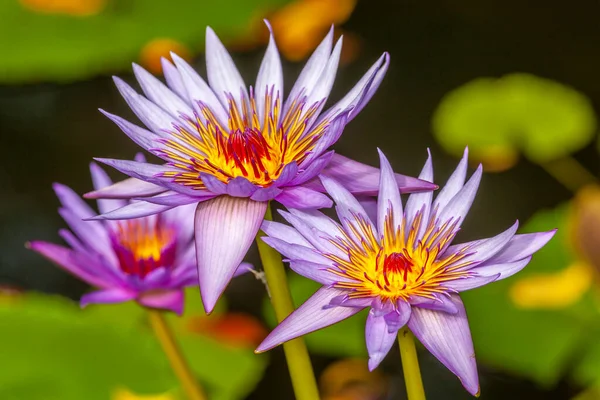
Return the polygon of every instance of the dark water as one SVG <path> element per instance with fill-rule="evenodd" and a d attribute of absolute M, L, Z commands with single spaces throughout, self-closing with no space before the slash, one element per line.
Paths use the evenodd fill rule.
<path fill-rule="evenodd" d="M 512 72 L 528 72 L 568 84 L 588 95 L 596 106 L 600 100 L 599 3 L 588 0 L 579 2 L 496 0 L 434 1 L 362 0 L 345 28 L 361 37 L 363 49 L 357 61 L 339 72 L 332 98 L 339 98 L 383 51 L 391 52 L 392 63 L 386 79 L 369 106 L 353 121 L 335 148 L 339 152 L 366 163 L 377 165 L 376 147 L 383 148 L 397 171 L 416 175 L 425 159 L 427 146 L 433 151 L 438 181 L 443 182 L 457 162 L 437 146 L 430 132 L 430 120 L 437 103 L 446 92 L 476 77 L 501 75 Z M 24 242 L 33 238 L 58 241 L 57 230 L 63 225 L 56 212 L 58 203 L 51 189 L 52 181 L 66 183 L 80 193 L 91 189 L 87 165 L 93 156 L 131 158 L 138 148 L 96 110 L 100 107 L 127 117 L 131 116 L 108 76 L 64 86 L 46 84 L 0 88 L 0 149 L 2 160 L 0 171 L 0 283 L 16 285 L 24 288 L 60 293 L 77 298 L 87 287 L 23 248 Z M 471 214 L 464 227 L 465 239 L 492 234 L 509 225 L 517 217 L 523 222 L 538 209 L 553 206 L 569 198 L 571 194 L 534 164 L 522 160 L 517 166 L 508 172 L 486 175 Z M 575 389 L 563 383 L 551 390 L 542 390 L 533 384 L 481 366 L 483 399 L 568 399 Z M 430 356 L 422 354 L 424 377 L 430 399 L 469 399 L 456 379 Z M 275 350 L 271 367 L 251 399 L 292 399 L 282 351 Z M 260 315 L 262 288 L 248 277 L 234 283 L 228 291 L 233 308 Z M 404 399 L 399 359 L 391 357 L 381 367 L 393 376 L 394 399 Z M 235 56 L 248 82 L 256 75 L 261 53 Z M 591 146 L 575 155 L 592 172 L 597 173 L 598 156 Z M 300 66 L 287 63 L 286 68 L 287 86 L 291 83 Z M 316 371 L 321 371 L 331 360 L 315 356 Z"/>

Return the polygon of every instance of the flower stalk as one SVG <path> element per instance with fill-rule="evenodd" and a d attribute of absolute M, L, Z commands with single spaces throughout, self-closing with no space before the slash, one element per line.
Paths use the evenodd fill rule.
<path fill-rule="evenodd" d="M 168 358 L 172 368 L 175 374 L 179 380 L 189 400 L 208 400 L 205 395 L 180 349 L 177 343 L 173 333 L 165 319 L 163 312 L 155 310 L 149 310 L 149 317 L 150 323 L 164 351 Z"/>
<path fill-rule="evenodd" d="M 398 332 L 398 338 L 405 382 L 408 400 L 425 400 L 425 395 L 418 360 L 415 344 L 414 336 L 407 327 L 407 325 Z"/>
<path fill-rule="evenodd" d="M 261 231 L 257 236 L 257 243 L 272 303 L 278 322 L 282 321 L 294 311 L 294 307 L 288 284 L 284 267 L 280 254 L 260 239 L 265 234 Z M 296 400 L 319 400 L 319 393 L 312 366 L 306 345 L 301 337 L 288 342 L 283 345 Z M 269 206 L 264 219 L 271 221 L 273 217 Z"/>

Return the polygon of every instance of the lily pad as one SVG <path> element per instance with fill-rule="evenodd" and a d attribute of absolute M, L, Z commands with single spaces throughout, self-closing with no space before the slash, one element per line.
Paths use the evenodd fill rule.
<path fill-rule="evenodd" d="M 584 95 L 573 88 L 554 81 L 522 73 L 517 73 L 498 78 L 479 78 L 464 85 L 447 94 L 442 100 L 433 117 L 433 131 L 440 144 L 449 152 L 457 156 L 461 156 L 465 146 L 469 146 L 473 158 L 488 164 L 494 171 L 508 168 L 514 164 L 520 153 L 538 164 L 561 158 L 582 148 L 593 140 L 597 125 L 595 114 L 589 99 Z"/>
<path fill-rule="evenodd" d="M 0 14 L 3 22 L 0 26 L 0 79 L 0 83 L 17 83 L 45 81 L 68 81 L 85 78 L 129 68 L 131 62 L 140 60 L 142 50 L 148 43 L 159 39 L 179 43 L 194 53 L 203 48 L 205 28 L 209 24 L 223 39 L 239 37 L 247 32 L 252 22 L 265 11 L 284 4 L 287 0 L 228 0 L 218 1 L 179 0 L 174 4 L 168 1 L 126 0 L 103 0 L 106 4 L 95 12 L 84 15 L 66 11 L 50 13 L 41 6 L 60 2 L 21 0 L 5 0 L 0 3 Z"/>
<path fill-rule="evenodd" d="M 38 400 L 58 399 L 63 400 L 75 399 L 106 400 L 117 388 L 127 388 L 136 393 L 143 394 L 163 393 L 178 387 L 178 383 L 160 346 L 147 324 L 143 310 L 129 303 L 107 307 L 113 314 L 101 310 L 101 305 L 84 311 L 71 302 L 58 297 L 38 294 L 27 294 L 13 301 L 0 303 L 0 339 L 3 343 L 0 354 L 3 361 L 0 376 L 0 398 Z M 183 350 L 197 376 L 213 399 L 226 400 L 244 399 L 260 378 L 266 365 L 266 358 L 254 356 L 251 349 L 233 348 L 194 333 L 178 330 L 177 335 Z"/>

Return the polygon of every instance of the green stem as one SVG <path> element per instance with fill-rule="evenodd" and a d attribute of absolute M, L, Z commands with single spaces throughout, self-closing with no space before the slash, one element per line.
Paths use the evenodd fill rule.
<path fill-rule="evenodd" d="M 156 310 L 149 310 L 149 319 L 152 327 L 164 351 L 168 358 L 172 368 L 175 374 L 179 380 L 189 400 L 206 400 L 206 397 L 198 383 L 179 347 L 173 333 L 164 317 L 163 312 Z"/>
<path fill-rule="evenodd" d="M 425 396 L 416 349 L 415 345 L 414 336 L 406 326 L 398 332 L 398 338 L 406 388 L 407 392 L 408 400 L 425 400 Z"/>
<path fill-rule="evenodd" d="M 266 279 L 273 307 L 279 323 L 295 310 L 289 289 L 285 270 L 280 254 L 265 243 L 259 238 L 265 234 L 260 231 L 256 240 Z M 318 389 L 308 351 L 303 338 L 297 338 L 283 344 L 285 354 L 296 400 L 319 400 L 319 395 Z M 270 207 L 268 205 L 265 220 L 272 220 Z"/>
<path fill-rule="evenodd" d="M 585 185 L 597 183 L 597 178 L 573 157 L 568 156 L 563 158 L 549 162 L 540 164 L 544 170 L 552 176 L 565 187 L 571 191 L 576 192 Z"/>

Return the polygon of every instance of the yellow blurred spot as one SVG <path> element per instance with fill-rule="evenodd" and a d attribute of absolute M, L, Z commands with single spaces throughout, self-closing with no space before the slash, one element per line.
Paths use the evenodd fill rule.
<path fill-rule="evenodd" d="M 593 272 L 590 266 L 582 262 L 577 262 L 562 270 L 552 274 L 540 274 L 523 278 L 515 283 L 510 290 L 510 297 L 517 307 L 528 309 L 560 309 L 568 307 L 576 303 L 590 288 L 593 282 Z"/>
<path fill-rule="evenodd" d="M 384 375 L 378 370 L 371 372 L 368 369 L 367 361 L 363 359 L 345 359 L 333 363 L 327 367 L 320 377 L 319 381 L 324 400 L 359 400 L 383 398 L 388 389 L 388 382 Z"/>
<path fill-rule="evenodd" d="M 140 53 L 140 64 L 149 71 L 157 75 L 162 73 L 161 56 L 170 59 L 170 53 L 171 51 L 186 60 L 190 60 L 192 56 L 191 51 L 183 44 L 173 39 L 165 38 L 157 38 L 147 43 L 142 49 Z"/>
<path fill-rule="evenodd" d="M 568 221 L 568 230 L 570 243 L 579 256 L 595 269 L 596 274 L 600 274 L 600 187 L 596 185 L 589 185 L 579 190 L 572 203 L 572 206 Z"/>
<path fill-rule="evenodd" d="M 108 0 L 20 0 L 20 3 L 25 7 L 33 11 L 41 13 L 58 14 L 64 14 L 74 16 L 88 16 L 95 15 L 102 11 Z"/>
<path fill-rule="evenodd" d="M 139 395 L 130 391 L 125 388 L 117 388 L 113 393 L 110 400 L 178 400 L 174 395 L 168 393 L 148 395 Z"/>
<path fill-rule="evenodd" d="M 482 163 L 486 172 L 500 172 L 508 170 L 517 163 L 519 157 L 519 153 L 515 148 L 493 145 L 481 149 L 477 149 L 477 152 L 473 152 L 473 158 Z"/>

